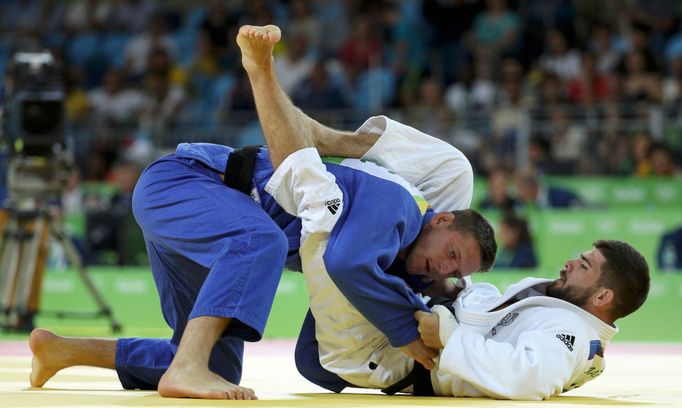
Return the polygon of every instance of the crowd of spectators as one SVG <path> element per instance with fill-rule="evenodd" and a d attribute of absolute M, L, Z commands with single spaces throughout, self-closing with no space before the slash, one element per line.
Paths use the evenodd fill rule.
<path fill-rule="evenodd" d="M 283 41 L 276 48 L 276 69 L 284 88 L 296 104 L 330 125 L 352 127 L 369 114 L 388 113 L 456 145 L 469 154 L 479 174 L 485 174 L 496 164 L 518 167 L 528 163 L 531 144 L 543 150 L 545 167 L 537 170 L 550 174 L 586 174 L 679 176 L 682 141 L 680 130 L 682 87 L 682 32 L 679 25 L 680 6 L 673 0 L 611 0 L 595 2 L 586 0 L 322 0 L 248 0 L 170 1 L 143 0 L 0 0 L 0 71 L 8 60 L 12 39 L 21 35 L 37 37 L 63 63 L 67 110 L 83 175 L 88 180 L 102 179 L 118 159 L 148 160 L 153 147 L 171 148 L 178 140 L 213 140 L 239 145 L 260 141 L 248 81 L 244 76 L 234 38 L 240 24 L 277 24 L 285 28 Z"/>
<path fill-rule="evenodd" d="M 240 55 L 234 39 L 240 24 L 279 24 L 285 35 L 275 50 L 276 71 L 285 91 L 298 106 L 325 124 L 351 130 L 371 114 L 387 114 L 455 145 L 468 155 L 478 175 L 489 177 L 488 196 L 478 207 L 504 210 L 509 264 L 526 263 L 530 256 L 516 257 L 531 243 L 525 221 L 513 214 L 523 208 L 568 208 L 582 205 L 576 195 L 545 184 L 545 175 L 606 175 L 681 178 L 682 151 L 682 6 L 676 0 L 541 0 L 164 0 L 0 0 L 0 73 L 4 73 L 16 38 L 32 37 L 51 50 L 62 67 L 70 145 L 80 169 L 64 193 L 64 207 L 67 212 L 86 210 L 92 217 L 88 240 L 117 248 L 130 241 L 123 232 L 105 232 L 110 225 L 125 225 L 127 204 L 137 176 L 147 162 L 181 141 L 213 141 L 237 146 L 262 142 L 249 82 L 240 65 Z M 109 184 L 112 190 L 104 204 L 82 188 L 81 181 Z M 121 215 L 112 223 L 109 214 L 121 209 Z"/>

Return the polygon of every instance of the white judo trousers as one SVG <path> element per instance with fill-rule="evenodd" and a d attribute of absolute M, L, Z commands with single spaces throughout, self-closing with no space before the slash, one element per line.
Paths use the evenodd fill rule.
<path fill-rule="evenodd" d="M 316 336 L 319 346 L 320 363 L 327 370 L 335 373 L 348 382 L 358 387 L 369 388 L 384 388 L 404 378 L 412 369 L 414 361 L 390 345 L 386 337 L 355 309 L 338 289 L 327 273 L 323 260 L 323 256 L 327 246 L 328 234 L 316 233 L 309 236 L 299 250 L 304 275 L 310 299 L 310 308 L 316 323 Z"/>

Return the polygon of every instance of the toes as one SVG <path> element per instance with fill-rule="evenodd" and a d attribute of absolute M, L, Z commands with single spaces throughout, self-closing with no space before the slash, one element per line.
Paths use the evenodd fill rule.
<path fill-rule="evenodd" d="M 255 399 L 255 394 L 252 389 L 244 387 L 241 388 L 243 399 L 247 400 L 251 400 Z"/>
<path fill-rule="evenodd" d="M 237 390 L 236 389 L 236 394 L 240 400 L 246 400 L 250 399 L 248 394 L 245 389 L 241 388 Z"/>
<path fill-rule="evenodd" d="M 278 27 L 271 25 L 266 26 L 262 27 L 245 25 L 245 26 L 240 27 L 239 33 L 245 37 L 251 39 L 258 40 L 275 41 L 278 39 L 279 31 Z"/>
<path fill-rule="evenodd" d="M 224 398 L 232 400 L 257 400 L 255 393 L 252 389 L 243 387 L 238 387 L 233 389 L 228 389 L 224 391 Z"/>

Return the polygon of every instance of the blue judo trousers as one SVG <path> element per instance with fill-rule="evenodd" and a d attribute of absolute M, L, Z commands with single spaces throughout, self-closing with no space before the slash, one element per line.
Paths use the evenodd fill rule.
<path fill-rule="evenodd" d="M 142 173 L 133 195 L 133 213 L 143 232 L 164 318 L 173 330 L 172 339 L 119 339 L 116 351 L 116 370 L 125 389 L 156 389 L 160 379 L 172 361 L 188 320 L 200 316 L 232 318 L 231 323 L 212 351 L 209 369 L 231 382 L 240 383 L 244 341 L 256 341 L 261 338 L 284 265 L 294 268 L 300 242 L 301 220 L 285 212 L 264 189 L 273 172 L 267 149 L 262 149 L 257 155 L 253 177 L 257 201 L 248 195 L 224 185 L 221 177 L 232 147 L 208 144 L 180 144 L 176 152 L 153 163 Z M 325 262 L 334 281 L 354 305 L 387 336 L 391 344 L 406 344 L 419 336 L 413 316 L 414 310 L 427 308 L 390 266 L 399 250 L 408 246 L 434 213 L 429 209 L 423 214 L 410 193 L 399 185 L 348 167 L 327 163 L 327 170 L 333 173 L 344 195 L 345 210 L 331 234 L 330 245 L 335 250 L 325 253 Z M 337 392 L 348 384 L 322 367 L 319 362 L 314 319 L 308 314 L 296 350 L 296 363 L 301 374 L 316 384 Z"/>
<path fill-rule="evenodd" d="M 221 162 L 201 161 L 176 155 L 169 155 L 151 164 L 141 175 L 133 194 L 133 213 L 143 232 L 155 283 L 159 294 L 163 316 L 173 331 L 172 339 L 123 338 L 118 341 L 116 352 L 116 371 L 125 389 L 156 389 L 161 377 L 171 363 L 188 320 L 200 316 L 214 316 L 234 319 L 212 351 L 209 369 L 231 382 L 238 384 L 241 378 L 243 351 L 243 341 L 256 341 L 261 338 L 291 242 L 298 242 L 300 228 L 290 240 L 282 229 L 294 221 L 293 216 L 278 220 L 248 195 L 225 186 L 220 176 L 231 148 L 220 146 L 224 153 L 212 157 L 221 157 Z M 266 156 L 259 154 L 256 172 L 265 181 L 273 171 Z"/>

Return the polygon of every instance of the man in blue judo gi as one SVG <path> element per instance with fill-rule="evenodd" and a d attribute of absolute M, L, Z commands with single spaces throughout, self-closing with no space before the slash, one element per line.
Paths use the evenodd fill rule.
<path fill-rule="evenodd" d="M 31 385 L 41 386 L 60 369 L 73 365 L 91 365 L 116 369 L 124 388 L 157 389 L 162 396 L 224 399 L 254 399 L 254 391 L 240 386 L 243 342 L 260 340 L 285 260 L 295 260 L 302 237 L 333 225 L 332 240 L 324 256 L 330 276 L 349 299 L 394 345 L 428 367 L 436 353 L 422 344 L 413 315 L 415 310 L 428 310 L 402 278 L 410 280 L 413 286 L 447 293 L 451 286 L 445 277 L 463 277 L 492 266 L 496 247 L 491 226 L 475 211 L 434 213 L 418 190 L 384 168 L 359 160 L 334 160 L 293 178 L 299 163 L 320 159 L 313 146 L 318 145 L 321 152 L 357 157 L 382 143 L 380 135 L 396 138 L 404 151 L 419 149 L 413 141 L 427 136 L 387 118 L 371 118 L 358 133 L 337 132 L 320 125 L 297 110 L 280 89 L 272 68 L 271 49 L 281 36 L 276 26 L 242 28 L 237 39 L 250 80 L 269 150 L 235 152 L 231 147 L 205 144 L 180 144 L 176 152 L 151 164 L 139 179 L 133 199 L 134 214 L 143 231 L 164 317 L 174 331 L 172 339 L 95 339 L 59 337 L 45 330 L 34 330 L 29 341 L 34 355 Z M 470 167 L 460 152 L 439 163 L 439 153 L 430 160 L 406 165 L 406 177 L 426 191 L 443 191 L 442 180 L 462 177 L 465 197 L 447 199 L 464 209 L 470 200 Z M 280 191 L 294 192 L 309 211 L 296 219 Z M 390 270 L 396 258 L 404 264 L 403 270 Z M 456 172 L 439 180 L 438 173 L 450 169 Z M 330 147 L 343 136 L 343 148 Z M 443 148 L 447 143 L 430 141 Z M 377 132 L 377 122 L 384 126 Z"/>

